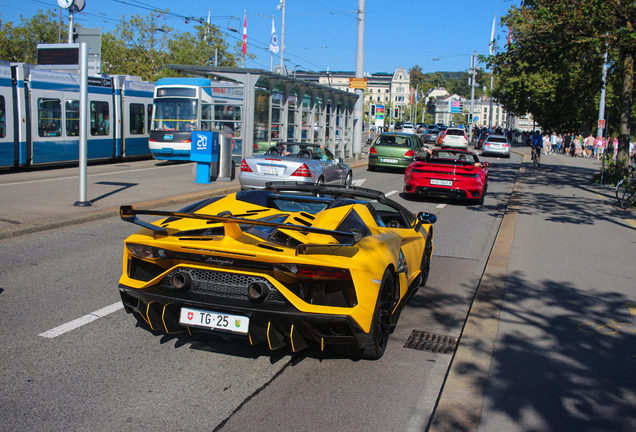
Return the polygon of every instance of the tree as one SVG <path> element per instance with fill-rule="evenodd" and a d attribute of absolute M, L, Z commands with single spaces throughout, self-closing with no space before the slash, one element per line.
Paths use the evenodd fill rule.
<path fill-rule="evenodd" d="M 619 160 L 628 158 L 633 91 L 633 54 L 636 47 L 636 3 L 619 0 L 524 0 L 520 8 L 512 7 L 502 21 L 510 29 L 512 38 L 506 50 L 488 58 L 497 76 L 494 95 L 511 113 L 522 114 L 530 112 L 544 129 L 573 131 L 577 129 L 586 132 L 595 121 L 599 95 L 602 85 L 601 74 L 604 52 L 609 49 L 611 65 L 610 73 L 620 76 L 619 129 Z"/>
<path fill-rule="evenodd" d="M 113 74 L 129 74 L 139 76 L 146 80 L 153 81 L 163 77 L 179 76 L 178 72 L 162 68 L 166 64 L 176 64 L 209 66 L 214 65 L 216 54 L 218 66 L 236 67 L 240 51 L 240 42 L 235 45 L 232 50 L 217 26 L 206 24 L 195 26 L 195 32 L 180 33 L 167 26 L 164 21 L 161 13 L 152 12 L 146 17 L 138 15 L 128 18 L 122 18 L 115 31 L 104 34 L 102 38 L 102 58 L 105 72 Z M 248 57 L 256 57 L 248 53 Z"/>
<path fill-rule="evenodd" d="M 45 11 L 38 10 L 38 13 L 33 16 L 29 19 L 20 16 L 21 24 L 16 26 L 11 22 L 4 24 L 0 20 L 0 59 L 15 62 L 21 62 L 36 63 L 37 57 L 37 44 L 52 43 L 58 43 L 59 29 L 56 14 L 50 10 Z M 62 27 L 61 32 L 61 39 L 66 42 L 68 33 L 66 29 Z"/>

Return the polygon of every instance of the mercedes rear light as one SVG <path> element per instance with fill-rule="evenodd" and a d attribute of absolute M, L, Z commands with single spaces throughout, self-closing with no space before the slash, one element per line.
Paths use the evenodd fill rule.
<path fill-rule="evenodd" d="M 245 159 L 243 159 L 241 165 L 241 172 L 252 172 L 251 168 L 249 166 L 246 162 Z"/>
<path fill-rule="evenodd" d="M 307 166 L 307 165 L 303 163 L 298 169 L 291 174 L 291 176 L 307 177 L 311 177 L 311 172 Z"/>

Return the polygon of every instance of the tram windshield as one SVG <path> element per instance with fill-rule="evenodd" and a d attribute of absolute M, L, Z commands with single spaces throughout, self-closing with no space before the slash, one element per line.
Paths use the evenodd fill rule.
<path fill-rule="evenodd" d="M 152 126 L 152 131 L 191 131 L 197 129 L 197 100 L 184 98 L 167 98 L 165 99 L 155 98 L 154 103 L 155 107 L 154 120 Z"/>

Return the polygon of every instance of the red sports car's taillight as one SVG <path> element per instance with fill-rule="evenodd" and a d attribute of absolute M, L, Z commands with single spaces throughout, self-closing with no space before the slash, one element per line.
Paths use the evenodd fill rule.
<path fill-rule="evenodd" d="M 311 177 L 311 172 L 307 166 L 306 164 L 302 164 L 298 169 L 291 174 L 291 176 L 307 177 Z"/>
<path fill-rule="evenodd" d="M 373 147 L 371 147 L 370 150 L 370 154 L 377 154 L 377 150 Z"/>
<path fill-rule="evenodd" d="M 241 171 L 244 172 L 253 172 L 249 166 L 246 162 L 245 159 L 243 159 L 241 165 Z"/>
<path fill-rule="evenodd" d="M 406 157 L 413 157 L 414 155 L 414 151 L 412 150 L 407 151 L 404 155 Z"/>

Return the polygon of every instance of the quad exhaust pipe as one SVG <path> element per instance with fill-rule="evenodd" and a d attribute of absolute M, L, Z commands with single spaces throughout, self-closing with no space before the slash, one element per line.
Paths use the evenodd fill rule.
<path fill-rule="evenodd" d="M 263 302 L 267 297 L 269 293 L 269 289 L 268 285 L 262 282 L 253 282 L 248 286 L 247 293 L 249 299 L 255 302 Z"/>
<path fill-rule="evenodd" d="M 192 279 L 191 275 L 187 272 L 180 271 L 176 273 L 172 276 L 171 283 L 174 288 L 178 290 L 187 290 L 191 288 L 192 284 Z"/>

